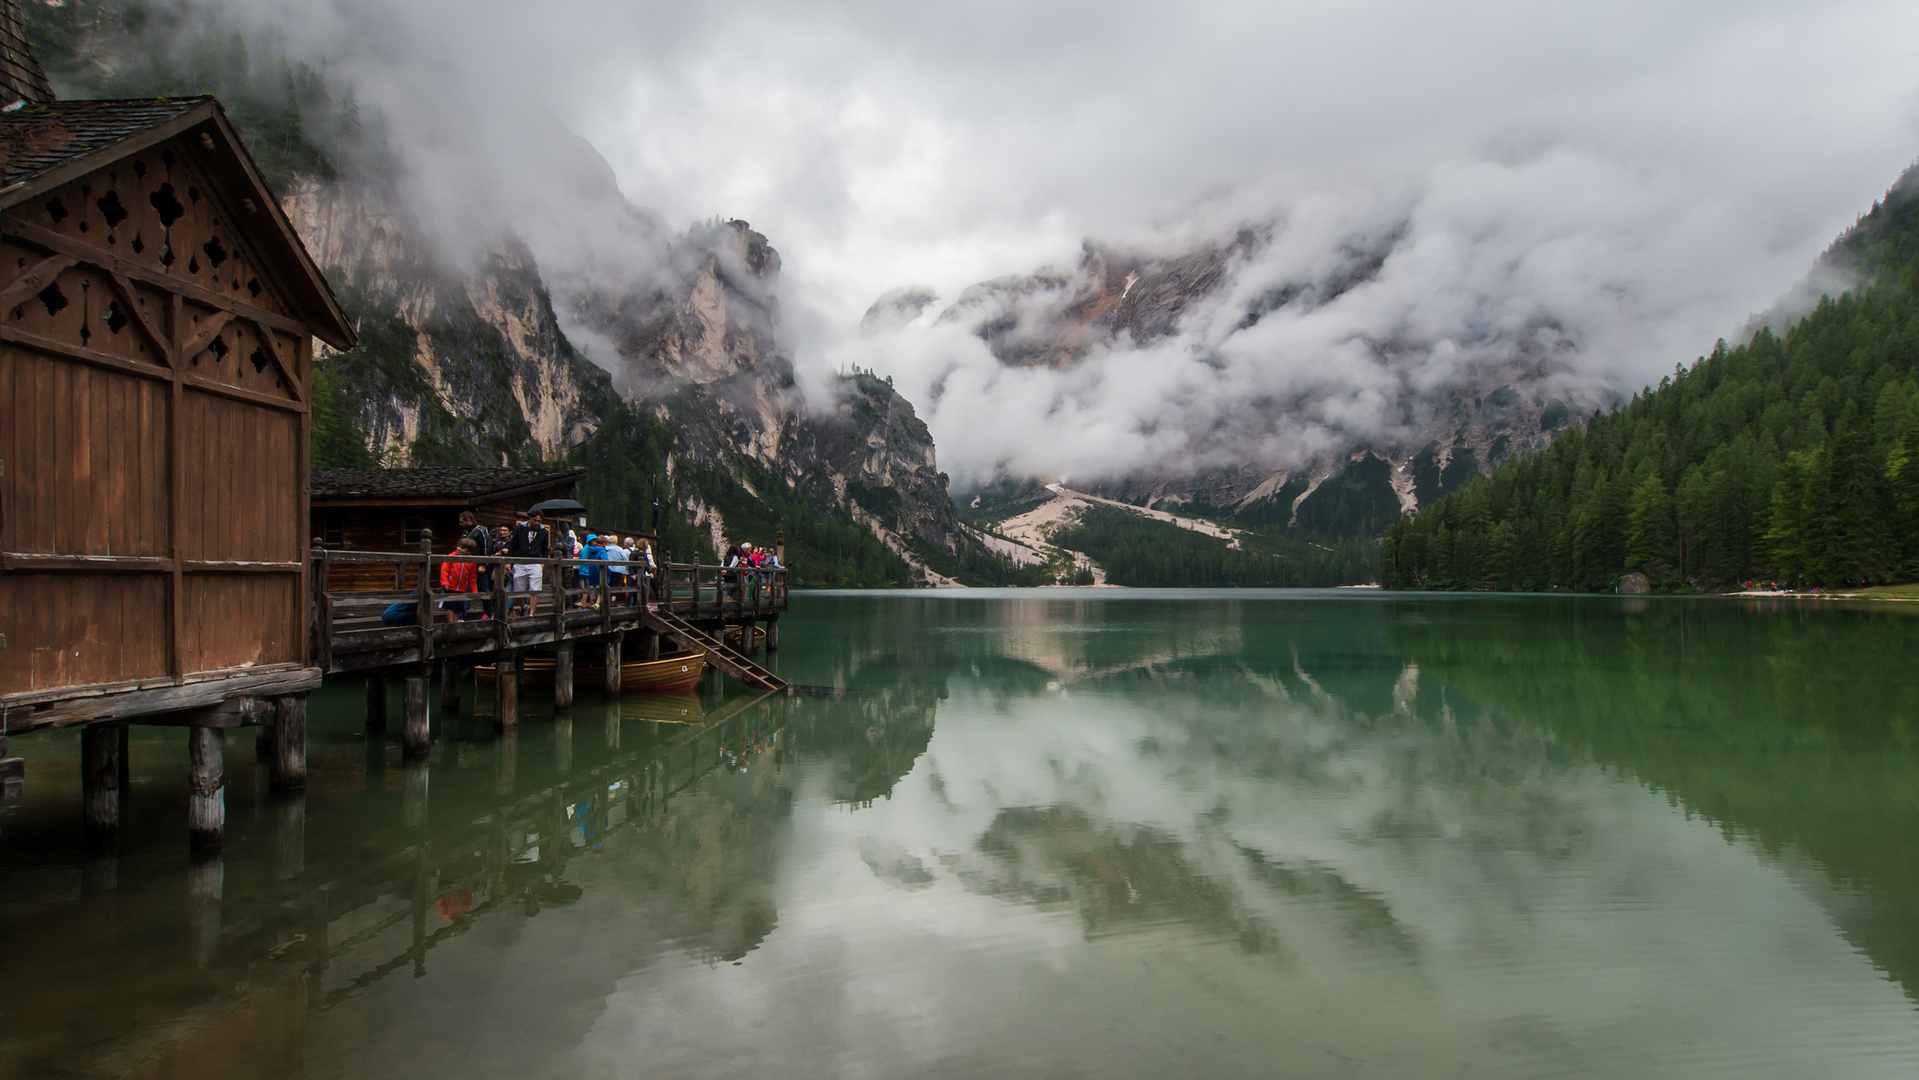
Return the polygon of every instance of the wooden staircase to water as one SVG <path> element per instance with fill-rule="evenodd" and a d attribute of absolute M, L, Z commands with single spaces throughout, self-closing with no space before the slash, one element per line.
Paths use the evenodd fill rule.
<path fill-rule="evenodd" d="M 642 617 L 642 623 L 650 629 L 672 635 L 689 649 L 697 648 L 704 651 L 709 661 L 746 685 L 772 690 L 788 689 L 789 684 L 717 638 L 702 631 L 680 616 L 664 610 L 647 608 Z"/>

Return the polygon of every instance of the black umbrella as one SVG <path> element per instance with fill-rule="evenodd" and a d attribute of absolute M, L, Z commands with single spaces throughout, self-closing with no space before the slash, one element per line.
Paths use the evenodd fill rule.
<path fill-rule="evenodd" d="M 531 509 L 547 513 L 576 513 L 586 511 L 584 505 L 574 500 L 568 499 L 550 499 L 534 505 Z"/>

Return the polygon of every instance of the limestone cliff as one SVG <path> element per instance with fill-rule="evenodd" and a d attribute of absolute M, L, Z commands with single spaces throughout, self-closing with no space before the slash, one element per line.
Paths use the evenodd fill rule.
<path fill-rule="evenodd" d="M 327 271 L 359 329 L 363 343 L 352 352 L 327 358 L 347 374 L 350 394 L 376 446 L 391 464 L 493 464 L 558 458 L 596 426 L 592 390 L 604 377 L 583 363 L 561 333 L 537 266 L 525 246 L 507 237 L 494 242 L 471 267 L 448 267 L 435 258 L 403 213 L 374 189 L 304 178 L 291 185 L 283 203 L 311 253 Z"/>

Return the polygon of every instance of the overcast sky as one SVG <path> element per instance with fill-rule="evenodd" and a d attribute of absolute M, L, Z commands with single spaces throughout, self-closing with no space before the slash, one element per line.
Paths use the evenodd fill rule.
<path fill-rule="evenodd" d="M 1888 2 L 1517 3 L 1498 0 L 1281 3 L 978 2 L 942 6 L 871 2 L 675 4 L 609 0 L 531 5 L 493 0 L 336 0 L 345 7 L 284 11 L 281 25 L 354 37 L 353 60 L 389 110 L 434 124 L 490 126 L 505 157 L 537 158 L 512 119 L 550 111 L 601 151 L 626 195 L 676 226 L 711 215 L 746 218 L 782 252 L 788 324 L 803 372 L 854 362 L 890 366 L 924 394 L 958 361 L 923 340 L 876 353 L 845 335 L 879 293 L 904 284 L 928 285 L 947 300 L 980 279 L 1075 260 L 1082 240 L 1162 244 L 1248 220 L 1273 219 L 1330 236 L 1411 220 L 1431 278 L 1404 269 L 1401 295 L 1485 279 L 1487 289 L 1528 292 L 1523 308 L 1566 322 L 1583 368 L 1608 386 L 1631 387 L 1703 352 L 1802 277 L 1811 259 L 1919 154 L 1919 4 Z M 976 470 L 1006 458 L 1011 432 L 970 454 Z M 969 427 L 952 416 L 934 424 L 943 451 Z M 1134 408 L 1109 397 L 1081 400 L 1088 409 Z M 1136 440 L 1117 454 L 1167 453 Z M 1212 337 L 1186 344 L 1207 351 L 1229 344 Z"/>

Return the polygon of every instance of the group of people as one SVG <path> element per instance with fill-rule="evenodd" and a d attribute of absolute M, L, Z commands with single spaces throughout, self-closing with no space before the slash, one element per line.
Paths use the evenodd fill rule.
<path fill-rule="evenodd" d="M 497 584 L 495 575 L 506 574 L 509 615 L 537 615 L 540 595 L 546 586 L 544 559 L 579 559 L 607 563 L 606 567 L 563 568 L 568 589 L 584 585 L 597 589 L 605 579 L 620 603 L 638 602 L 646 580 L 657 575 L 660 565 L 648 541 L 611 534 L 588 533 L 582 540 L 571 527 L 557 533 L 539 510 L 532 510 L 511 525 L 482 526 L 471 511 L 460 514 L 458 538 L 450 558 L 440 566 L 440 584 L 442 591 L 487 594 L 476 604 L 466 600 L 446 600 L 442 606 L 454 620 L 496 617 L 492 596 Z M 527 562 L 483 563 L 460 561 L 457 556 L 503 557 Z M 599 598 L 591 593 L 573 602 L 596 607 Z"/>
<path fill-rule="evenodd" d="M 763 580 L 769 575 L 765 572 L 783 568 L 776 553 L 750 543 L 743 543 L 728 547 L 722 559 L 728 589 L 734 599 L 743 599 L 750 590 L 752 596 L 758 598 Z"/>
<path fill-rule="evenodd" d="M 545 586 L 545 559 L 581 560 L 594 565 L 563 567 L 566 588 L 590 590 L 568 603 L 590 608 L 599 606 L 601 585 L 607 586 L 609 602 L 625 605 L 643 601 L 650 584 L 655 596 L 661 594 L 663 559 L 657 559 L 650 540 L 611 533 L 588 532 L 582 538 L 569 527 L 557 532 L 537 509 L 519 518 L 514 525 L 480 525 L 471 511 L 460 514 L 458 537 L 449 558 L 441 563 L 439 581 L 442 592 L 479 594 L 476 600 L 448 599 L 440 604 L 452 620 L 500 618 L 493 599 L 499 575 L 505 574 L 508 615 L 535 615 Z M 748 542 L 727 547 L 722 562 L 727 591 L 733 598 L 758 597 L 772 571 L 784 569 L 776 553 Z M 466 562 L 462 557 L 504 557 L 505 563 Z"/>

